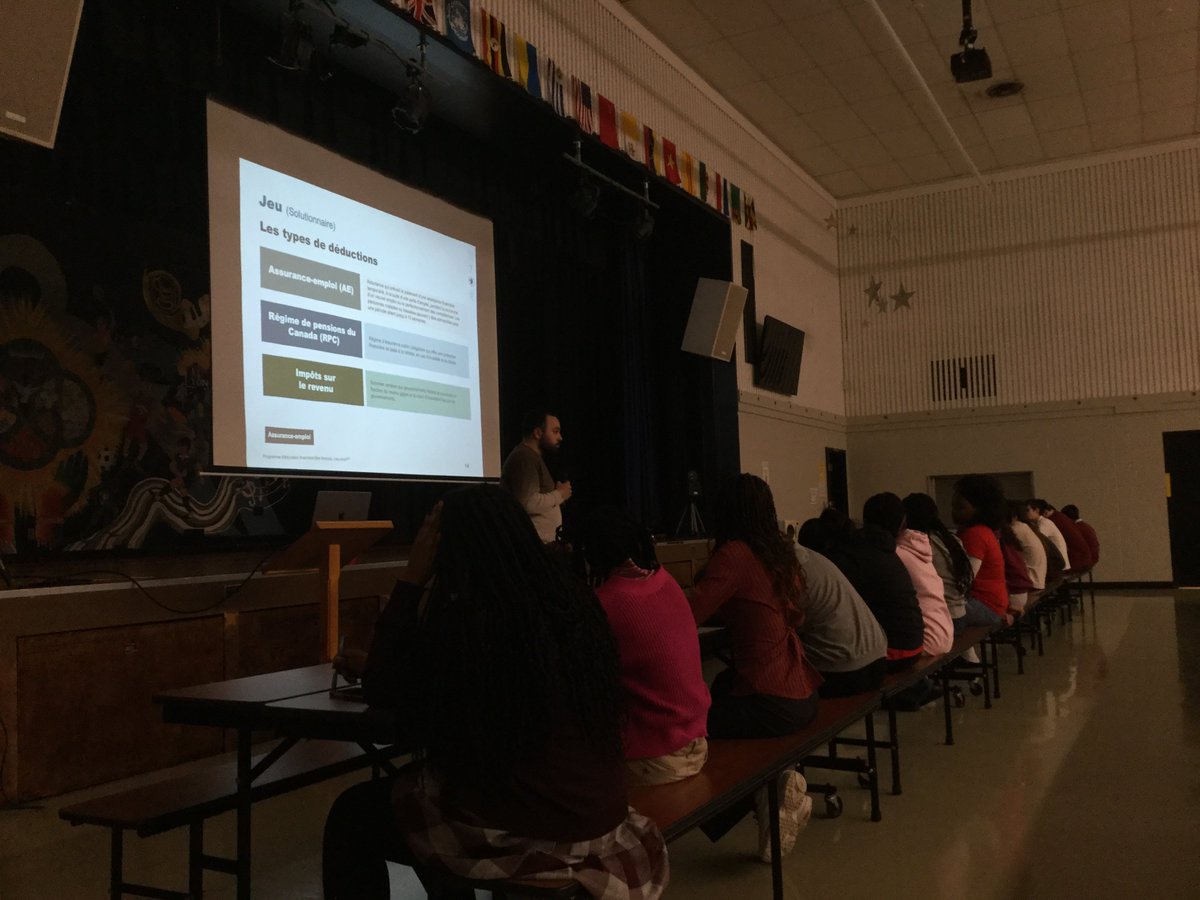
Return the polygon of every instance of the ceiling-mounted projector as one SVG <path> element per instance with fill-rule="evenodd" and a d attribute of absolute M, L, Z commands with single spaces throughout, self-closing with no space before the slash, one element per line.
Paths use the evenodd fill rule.
<path fill-rule="evenodd" d="M 963 26 L 959 37 L 960 51 L 950 56 L 951 70 L 956 83 L 964 83 L 992 78 L 992 68 L 989 56 L 984 48 L 976 48 L 975 43 L 978 35 L 972 21 L 971 0 L 962 0 L 962 16 Z"/>
<path fill-rule="evenodd" d="M 956 82 L 963 83 L 989 79 L 992 77 L 992 66 L 987 52 L 985 48 L 965 47 L 959 53 L 952 54 L 950 60 L 951 71 Z"/>

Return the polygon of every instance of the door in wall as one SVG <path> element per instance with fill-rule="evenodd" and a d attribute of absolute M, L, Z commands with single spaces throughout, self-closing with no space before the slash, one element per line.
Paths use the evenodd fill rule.
<path fill-rule="evenodd" d="M 951 501 L 955 484 L 963 475 L 935 475 L 929 477 L 930 492 L 937 504 L 940 518 L 948 526 L 952 527 L 951 514 Z M 1006 473 L 991 473 L 999 482 L 1007 498 L 1013 500 L 1027 500 L 1037 496 L 1034 492 L 1032 472 L 1008 472 Z"/>
<path fill-rule="evenodd" d="M 828 505 L 837 509 L 843 513 L 849 516 L 848 499 L 847 460 L 845 450 L 825 447 L 827 501 Z"/>
<path fill-rule="evenodd" d="M 1177 586 L 1200 586 L 1200 431 L 1165 432 L 1163 437 L 1169 532 L 1171 549 L 1173 580 Z"/>

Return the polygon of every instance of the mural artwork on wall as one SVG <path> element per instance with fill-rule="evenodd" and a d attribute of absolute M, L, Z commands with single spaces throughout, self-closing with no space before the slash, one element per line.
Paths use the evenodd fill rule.
<path fill-rule="evenodd" d="M 218 535 L 238 526 L 241 511 L 268 509 L 288 491 L 285 480 L 201 477 L 199 472 L 210 463 L 211 363 L 208 294 L 188 297 L 170 271 L 146 267 L 140 287 L 93 284 L 81 302 L 70 295 L 63 265 L 43 242 L 27 234 L 0 234 L 0 552 L 145 547 L 155 532 Z"/>

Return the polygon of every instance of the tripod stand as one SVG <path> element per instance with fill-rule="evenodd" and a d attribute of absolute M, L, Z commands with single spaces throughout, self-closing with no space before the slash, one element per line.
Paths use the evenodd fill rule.
<path fill-rule="evenodd" d="M 677 534 L 701 535 L 705 533 L 705 527 L 696 502 L 696 495 L 691 495 L 687 505 L 680 517 L 676 530 Z M 685 519 L 688 525 L 687 533 L 683 531 Z"/>
<path fill-rule="evenodd" d="M 701 494 L 701 484 L 698 472 L 694 469 L 687 472 L 687 486 L 688 502 L 679 519 L 675 534 L 682 535 L 699 536 L 705 534 L 705 527 L 699 509 L 697 501 Z M 688 531 L 684 531 L 685 519 L 688 525 Z"/>

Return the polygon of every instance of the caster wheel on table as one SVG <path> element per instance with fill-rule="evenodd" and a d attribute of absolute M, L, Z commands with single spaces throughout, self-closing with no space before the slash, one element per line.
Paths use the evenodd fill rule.
<path fill-rule="evenodd" d="M 980 696 L 983 692 L 983 686 L 981 682 L 977 681 L 971 681 L 969 684 L 969 689 L 972 696 Z"/>
<path fill-rule="evenodd" d="M 825 809 L 827 818 L 835 818 L 840 817 L 843 811 L 843 802 L 840 796 L 835 794 L 825 796 Z"/>
<path fill-rule="evenodd" d="M 869 775 L 864 773 L 858 773 L 857 779 L 860 786 L 864 789 L 869 789 L 871 785 L 871 779 Z"/>
<path fill-rule="evenodd" d="M 960 687 L 955 686 L 951 692 L 951 700 L 954 707 L 959 708 L 965 707 L 966 703 L 965 696 Z"/>

